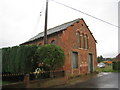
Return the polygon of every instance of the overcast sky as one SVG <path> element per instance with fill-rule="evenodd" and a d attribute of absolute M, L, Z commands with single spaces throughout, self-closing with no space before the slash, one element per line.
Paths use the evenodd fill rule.
<path fill-rule="evenodd" d="M 32 37 L 41 32 L 44 30 L 44 22 L 45 4 L 45 0 L 0 0 L 0 48 L 5 47 L 18 45 L 28 40 Z M 48 21 L 48 28 L 51 28 L 57 25 L 79 18 L 83 18 L 91 31 L 93 34 L 98 43 L 97 44 L 97 55 L 103 55 L 103 57 L 115 57 L 118 53 L 118 28 L 111 25 L 107 24 L 88 16 L 56 3 L 54 1 L 50 0 L 49 0 L 49 4 Z M 117 25 L 118 25 L 118 1 L 120 0 L 55 0 L 57 1 L 89 14 L 98 18 L 106 21 L 112 24 Z M 41 15 L 40 17 L 40 12 L 42 12 Z"/>

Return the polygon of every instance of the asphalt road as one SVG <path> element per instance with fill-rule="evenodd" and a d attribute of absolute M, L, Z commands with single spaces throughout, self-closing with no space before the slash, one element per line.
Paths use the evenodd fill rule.
<path fill-rule="evenodd" d="M 78 83 L 74 85 L 67 86 L 64 88 L 118 88 L 119 81 L 118 83 L 119 80 L 117 79 L 120 79 L 120 72 L 119 74 L 117 73 L 101 73 L 103 74 L 99 74 L 96 78 L 93 78 L 87 81 L 80 83 Z"/>

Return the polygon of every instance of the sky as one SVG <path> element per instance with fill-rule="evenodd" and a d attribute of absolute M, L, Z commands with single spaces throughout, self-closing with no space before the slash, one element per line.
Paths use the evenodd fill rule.
<path fill-rule="evenodd" d="M 115 25 L 118 26 L 118 1 L 120 0 L 49 0 L 48 11 L 48 29 L 72 20 L 79 18 L 83 18 L 88 26 L 90 30 L 93 34 L 98 43 L 96 44 L 97 46 L 97 56 L 103 55 L 102 56 L 107 58 L 110 57 L 115 57 L 118 53 L 118 27 L 113 26 L 100 21 L 95 19 L 91 17 L 81 13 L 73 10 L 67 7 L 61 5 L 53 1 L 56 1 L 72 7 L 86 13 L 103 20 Z M 45 0 L 0 0 L 0 48 L 6 47 L 10 47 L 18 45 L 22 43 L 23 43 L 39 33 L 44 31 L 44 26 L 45 6 Z M 41 15 L 40 13 L 41 11 Z"/>

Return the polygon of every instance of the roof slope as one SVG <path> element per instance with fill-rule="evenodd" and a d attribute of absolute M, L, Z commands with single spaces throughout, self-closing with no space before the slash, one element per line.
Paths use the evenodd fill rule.
<path fill-rule="evenodd" d="M 80 17 L 79 19 L 74 20 L 63 24 L 55 27 L 47 30 L 47 35 L 53 34 L 53 33 L 61 31 L 66 29 L 70 26 L 79 21 L 80 21 Z M 25 43 L 33 41 L 39 38 L 44 37 L 44 32 L 42 32 L 37 35 L 33 37 L 26 42 Z"/>
<path fill-rule="evenodd" d="M 47 35 L 49 35 L 57 32 L 62 31 L 66 29 L 70 26 L 77 22 L 79 22 L 81 20 L 85 21 L 84 20 L 79 18 L 77 19 L 76 19 L 72 21 L 59 25 L 53 28 L 47 30 Z M 42 37 L 44 37 L 44 32 L 42 32 L 37 35 L 33 37 L 24 43 L 23 44 L 31 42 L 38 39 Z M 94 38 L 94 37 L 93 36 L 93 38 Z M 96 40 L 95 39 L 95 41 L 96 41 Z"/>
<path fill-rule="evenodd" d="M 120 61 L 120 52 L 116 57 L 117 61 Z"/>

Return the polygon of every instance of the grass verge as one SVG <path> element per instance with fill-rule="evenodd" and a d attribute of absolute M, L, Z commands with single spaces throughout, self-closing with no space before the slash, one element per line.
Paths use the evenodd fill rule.
<path fill-rule="evenodd" d="M 0 86 L 13 83 L 14 82 L 4 81 L 0 81 Z"/>
<path fill-rule="evenodd" d="M 112 69 L 112 65 L 106 65 L 106 67 L 102 68 L 97 68 L 96 71 L 99 72 L 120 72 L 120 70 L 114 70 Z"/>

